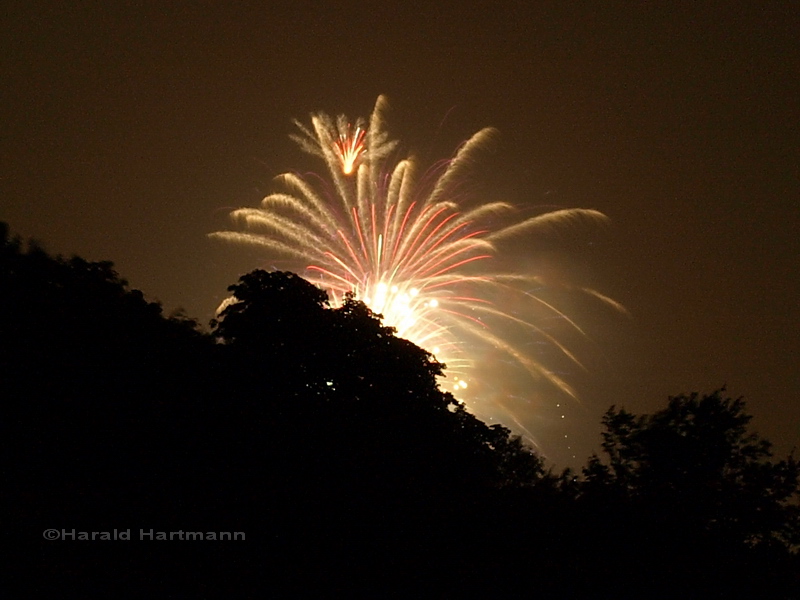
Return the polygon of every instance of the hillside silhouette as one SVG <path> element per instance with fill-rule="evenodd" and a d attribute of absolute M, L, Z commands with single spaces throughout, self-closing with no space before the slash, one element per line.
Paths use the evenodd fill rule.
<path fill-rule="evenodd" d="M 8 532 L 38 575 L 29 584 L 34 593 L 52 586 L 82 591 L 112 590 L 121 580 L 158 592 L 204 598 L 216 588 L 236 597 L 261 591 L 337 597 L 355 588 L 374 596 L 495 596 L 514 591 L 549 597 L 796 597 L 799 586 L 798 464 L 792 457 L 774 462 L 768 442 L 750 433 L 745 404 L 718 391 L 672 397 L 663 411 L 639 416 L 612 407 L 603 419 L 603 455 L 590 457 L 583 473 L 553 473 L 544 460 L 505 427 L 484 424 L 435 383 L 445 368 L 428 352 L 397 336 L 367 306 L 349 296 L 341 307 L 331 307 L 325 293 L 293 273 L 253 271 L 228 288 L 234 299 L 207 331 L 185 316 L 169 316 L 119 277 L 111 263 L 50 256 L 39 247 L 12 237 L 4 223 L 0 228 L 0 344 L 6 449 L 3 467 L 3 492 L 10 505 Z M 246 543 L 44 541 L 40 532 L 49 527 L 94 531 L 131 528 L 135 538 L 139 530 L 246 531 Z"/>

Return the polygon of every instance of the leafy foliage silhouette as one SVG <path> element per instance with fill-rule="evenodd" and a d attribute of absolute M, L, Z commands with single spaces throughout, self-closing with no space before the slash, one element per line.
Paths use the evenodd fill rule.
<path fill-rule="evenodd" d="M 228 306 L 214 325 L 214 335 L 225 347 L 269 368 L 273 385 L 278 383 L 295 398 L 303 398 L 314 406 L 314 411 L 300 415 L 306 427 L 323 415 L 336 420 L 339 431 L 354 430 L 349 442 L 338 440 L 339 449 L 355 443 L 361 457 L 374 456 L 386 461 L 385 477 L 394 479 L 393 487 L 406 488 L 409 480 L 431 487 L 441 487 L 445 481 L 453 485 L 523 485 L 545 477 L 541 459 L 520 443 L 509 442 L 510 432 L 501 427 L 490 428 L 466 411 L 452 396 L 437 389 L 436 378 L 444 369 L 430 353 L 394 335 L 367 306 L 349 296 L 340 308 L 330 309 L 325 293 L 292 273 L 254 271 L 229 288 L 236 301 Z M 500 467 L 513 462 L 520 463 L 516 470 Z"/>
<path fill-rule="evenodd" d="M 603 449 L 608 458 L 604 464 L 597 455 L 591 458 L 585 472 L 589 488 L 599 486 L 607 488 L 621 500 L 650 506 L 660 519 L 673 521 L 672 525 L 722 536 L 727 542 L 747 544 L 798 544 L 798 511 L 792 500 L 798 494 L 799 463 L 792 457 L 773 463 L 770 442 L 746 430 L 751 418 L 743 400 L 725 397 L 722 389 L 706 395 L 694 394 L 671 397 L 666 408 L 651 415 L 636 416 L 622 409 L 611 408 L 604 416 Z"/>
<path fill-rule="evenodd" d="M 797 597 L 799 557 L 789 551 L 800 542 L 800 513 L 797 505 L 799 464 L 792 456 L 773 463 L 769 442 L 746 430 L 751 418 L 742 399 L 725 397 L 724 388 L 709 394 L 685 394 L 669 398 L 667 407 L 650 415 L 637 415 L 612 406 L 603 417 L 603 458 L 591 456 L 578 492 L 581 507 L 601 532 L 604 527 L 609 541 L 604 550 L 617 561 L 643 569 L 659 565 L 650 580 L 667 590 L 702 597 Z M 681 573 L 682 583 L 673 580 L 673 573 Z M 645 549 L 634 556 L 634 548 Z"/>

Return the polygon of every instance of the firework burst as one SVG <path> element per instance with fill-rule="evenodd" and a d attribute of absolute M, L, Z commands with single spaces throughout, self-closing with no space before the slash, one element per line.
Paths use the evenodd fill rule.
<path fill-rule="evenodd" d="M 379 97 L 368 123 L 362 119 L 352 122 L 343 116 L 334 119 L 320 112 L 311 116 L 311 129 L 295 121 L 302 135 L 292 136 L 304 150 L 323 159 L 330 179 L 286 173 L 277 178 L 282 190 L 266 196 L 259 207 L 234 210 L 231 217 L 245 230 L 213 233 L 212 237 L 264 247 L 273 257 L 287 257 L 305 277 L 328 292 L 334 304 L 341 303 L 346 293 L 353 293 L 405 338 L 430 351 L 447 366 L 451 379 L 447 386 L 470 404 L 466 389 L 475 373 L 473 351 L 478 346 L 491 348 L 494 354 L 522 366 L 530 375 L 548 381 L 566 395 L 575 396 L 571 386 L 533 354 L 506 340 L 491 323 L 506 323 L 548 343 L 575 364 L 580 364 L 573 352 L 531 318 L 503 309 L 504 303 L 489 298 L 511 298 L 557 317 L 582 335 L 579 325 L 533 290 L 542 286 L 538 276 L 496 271 L 497 246 L 503 239 L 531 234 L 580 220 L 603 223 L 607 217 L 590 209 L 564 209 L 522 218 L 512 206 L 504 202 L 474 203 L 464 196 L 462 183 L 477 152 L 497 133 L 491 128 L 480 130 L 462 145 L 452 159 L 440 164 L 438 170 L 419 173 L 414 158 L 394 159 L 397 142 L 389 138 L 384 126 L 385 98 Z M 618 309 L 617 303 L 591 290 L 583 290 Z"/>

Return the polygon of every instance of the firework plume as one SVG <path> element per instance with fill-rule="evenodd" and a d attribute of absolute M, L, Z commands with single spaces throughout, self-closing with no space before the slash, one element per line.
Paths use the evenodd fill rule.
<path fill-rule="evenodd" d="M 431 352 L 449 367 L 447 386 L 470 404 L 467 388 L 476 377 L 474 353 L 478 347 L 491 348 L 495 357 L 521 365 L 531 376 L 548 381 L 566 395 L 575 396 L 567 381 L 546 367 L 539 358 L 500 335 L 504 323 L 546 342 L 575 364 L 579 364 L 575 354 L 522 310 L 505 311 L 505 298 L 557 317 L 581 334 L 578 324 L 534 291 L 542 286 L 536 275 L 495 271 L 498 244 L 508 238 L 530 235 L 579 220 L 604 223 L 606 216 L 589 209 L 562 209 L 520 219 L 513 206 L 503 202 L 479 203 L 467 199 L 462 184 L 478 152 L 497 133 L 489 127 L 476 133 L 460 147 L 453 158 L 421 174 L 413 157 L 397 159 L 397 142 L 390 139 L 384 125 L 385 98 L 379 97 L 369 121 L 312 114 L 310 128 L 296 121 L 300 134 L 293 137 L 304 150 L 321 158 L 327 168 L 326 178 L 285 173 L 277 178 L 280 190 L 265 197 L 259 207 L 234 210 L 231 216 L 244 230 L 213 233 L 212 237 L 263 247 L 271 257 L 288 259 L 299 273 L 329 293 L 335 305 L 352 292 L 404 337 Z M 593 291 L 584 291 L 617 308 L 615 302 Z"/>

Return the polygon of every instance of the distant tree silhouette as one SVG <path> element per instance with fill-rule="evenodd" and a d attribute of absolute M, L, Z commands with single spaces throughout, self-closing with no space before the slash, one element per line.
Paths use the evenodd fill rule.
<path fill-rule="evenodd" d="M 702 396 L 696 393 L 669 398 L 668 407 L 651 415 L 636 416 L 622 409 L 611 408 L 604 417 L 603 449 L 608 461 L 593 456 L 585 471 L 588 487 L 601 486 L 624 500 L 649 506 L 660 519 L 674 519 L 673 526 L 711 533 L 727 540 L 751 545 L 777 543 L 791 545 L 800 543 L 797 499 L 800 470 L 794 457 L 773 463 L 769 442 L 746 430 L 752 417 L 746 413 L 744 400 L 724 397 L 724 389 Z"/>
<path fill-rule="evenodd" d="M 745 411 L 745 402 L 724 396 L 724 389 L 705 395 L 694 393 L 670 398 L 667 407 L 650 415 L 639 416 L 612 406 L 603 417 L 603 457 L 591 456 L 578 489 L 580 513 L 607 560 L 629 566 L 628 576 L 633 580 L 649 569 L 648 579 L 666 593 L 690 594 L 694 597 L 796 597 L 800 561 L 792 551 L 800 540 L 800 513 L 798 509 L 798 462 L 792 457 L 773 463 L 769 442 L 746 430 L 751 418 Z"/>

